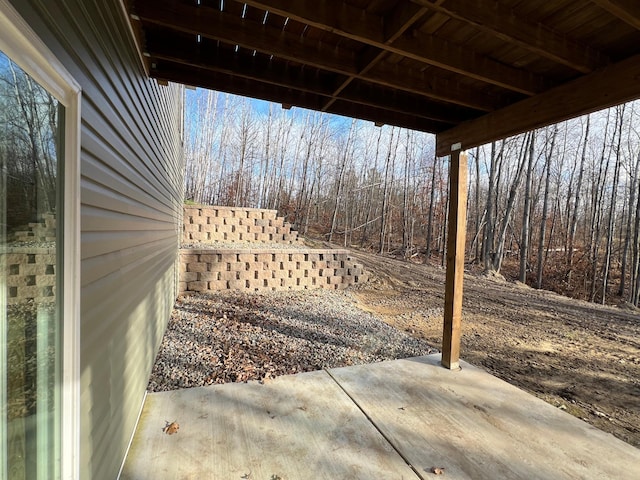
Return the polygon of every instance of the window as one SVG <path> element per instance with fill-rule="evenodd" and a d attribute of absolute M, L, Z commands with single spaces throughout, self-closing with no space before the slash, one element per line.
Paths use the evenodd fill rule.
<path fill-rule="evenodd" d="M 63 67 L 6 0 L 0 0 L 0 145 L 0 478 L 12 480 L 56 478 L 78 478 L 78 360 L 79 196 L 79 88 Z"/>
<path fill-rule="evenodd" d="M 5 289 L 0 301 L 0 322 L 4 338 L 2 347 L 6 364 L 0 383 L 2 389 L 6 443 L 5 462 L 6 478 L 20 480 L 45 478 L 48 472 L 59 471 L 60 400 L 60 325 L 63 314 L 57 293 L 62 285 L 58 237 L 62 164 L 64 107 L 47 91 L 0 51 L 0 246 L 0 273 Z"/>

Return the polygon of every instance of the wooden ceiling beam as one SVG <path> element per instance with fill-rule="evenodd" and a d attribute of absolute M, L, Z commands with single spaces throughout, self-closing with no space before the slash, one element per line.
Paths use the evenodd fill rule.
<path fill-rule="evenodd" d="M 160 62 L 152 65 L 150 73 L 152 77 L 177 83 L 215 90 L 242 96 L 255 98 L 276 103 L 294 105 L 313 110 L 319 110 L 324 101 L 321 95 L 293 90 L 288 88 L 261 82 L 226 73 L 218 72 L 169 63 Z"/>
<path fill-rule="evenodd" d="M 583 74 L 589 73 L 609 63 L 609 59 L 601 52 L 580 44 L 553 31 L 542 24 L 530 22 L 522 17 L 517 17 L 511 9 L 494 0 L 448 0 L 444 3 L 434 0 L 411 0 L 419 5 L 427 7 L 461 21 L 472 25 L 482 31 L 535 53 L 543 57 L 565 65 Z"/>
<path fill-rule="evenodd" d="M 449 128 L 447 124 L 410 115 L 386 110 L 373 106 L 355 105 L 340 99 L 331 106 L 327 113 L 329 113 L 371 121 L 378 124 L 386 124 L 431 133 L 435 133 L 440 132 Z"/>
<path fill-rule="evenodd" d="M 419 41 L 406 35 L 397 35 L 400 30 L 392 31 L 408 12 L 411 17 L 412 11 L 395 11 L 396 17 L 392 15 L 388 21 L 383 18 L 340 2 L 337 6 L 334 2 L 318 2 L 314 0 L 247 0 L 243 3 L 287 17 L 323 30 L 327 31 L 430 65 L 523 94 L 532 95 L 544 90 L 548 86 L 543 78 L 474 53 L 467 48 L 463 48 L 443 39 L 432 36 Z M 440 0 L 426 2 L 426 6 L 439 5 Z"/>
<path fill-rule="evenodd" d="M 492 111 L 505 103 L 500 99 L 485 98 L 477 92 L 457 87 L 453 82 L 441 81 L 437 78 L 418 75 L 413 78 L 403 72 L 388 70 L 388 75 L 383 76 L 369 72 L 361 74 L 358 68 L 358 63 L 354 52 L 346 52 L 338 48 L 325 48 L 317 42 L 306 41 L 298 35 L 246 20 L 208 7 L 199 7 L 161 0 L 157 0 L 151 5 L 143 2 L 136 5 L 136 14 L 144 22 L 177 31 L 193 35 L 194 39 L 198 35 L 232 45 L 238 45 L 249 50 L 254 50 L 286 60 L 342 75 L 349 76 L 434 99 L 484 111 Z M 438 84 L 438 91 L 432 88 L 433 84 Z"/>
<path fill-rule="evenodd" d="M 456 98 L 456 105 L 487 112 L 493 111 L 501 108 L 515 100 L 514 96 L 506 96 L 496 97 L 482 93 L 452 81 L 432 76 L 418 70 L 398 70 L 395 65 L 389 65 L 383 62 L 378 64 L 361 79 L 381 85 L 432 98 L 439 101 L 453 103 L 449 98 Z"/>
<path fill-rule="evenodd" d="M 359 81 L 354 81 L 341 95 L 336 101 L 344 100 L 348 102 L 375 107 L 385 110 L 408 114 L 452 125 L 474 116 L 480 116 L 482 112 L 464 108 L 445 106 L 414 95 L 399 91 L 392 91 L 380 86 Z"/>
<path fill-rule="evenodd" d="M 290 89 L 251 80 L 229 74 L 162 63 L 151 67 L 151 75 L 157 79 L 195 86 L 287 105 L 296 106 L 313 110 L 319 111 L 324 101 L 321 96 L 302 92 L 296 92 Z M 379 107 L 347 103 L 341 101 L 334 104 L 328 113 L 353 117 L 365 120 L 379 121 L 415 130 L 427 132 L 438 132 L 447 128 L 447 124 L 433 120 L 417 117 L 413 115 L 385 110 Z"/>
<path fill-rule="evenodd" d="M 438 135 L 436 141 L 437 154 L 441 156 L 449 155 L 451 146 L 459 142 L 463 150 L 572 118 L 636 99 L 640 97 L 640 55 L 636 55 L 569 82 L 531 98 L 526 99 L 497 111 L 459 125 Z"/>
<path fill-rule="evenodd" d="M 612 15 L 625 22 L 634 28 L 640 31 L 640 3 L 636 0 L 590 0 L 595 4 L 605 10 Z"/>

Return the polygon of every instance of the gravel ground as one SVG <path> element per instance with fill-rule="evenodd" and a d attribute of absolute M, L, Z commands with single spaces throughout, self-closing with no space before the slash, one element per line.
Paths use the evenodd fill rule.
<path fill-rule="evenodd" d="M 357 308 L 350 292 L 318 291 L 251 293 L 230 291 L 182 297 L 177 301 L 154 366 L 148 387 L 149 391 L 163 391 L 230 382 L 263 381 L 280 375 L 424 355 L 437 352 L 423 340 L 412 337 L 386 324 L 376 317 Z"/>

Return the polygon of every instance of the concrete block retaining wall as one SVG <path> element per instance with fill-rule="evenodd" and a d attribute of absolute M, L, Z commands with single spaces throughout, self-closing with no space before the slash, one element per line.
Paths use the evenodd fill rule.
<path fill-rule="evenodd" d="M 212 206 L 185 206 L 184 215 L 183 243 L 192 247 L 180 250 L 180 275 L 179 290 L 181 294 L 232 289 L 258 291 L 272 290 L 343 289 L 350 285 L 367 281 L 367 276 L 361 265 L 354 263 L 346 250 L 321 250 L 304 248 L 303 243 L 296 232 L 273 210 Z"/>
<path fill-rule="evenodd" d="M 184 206 L 183 243 L 205 243 L 228 242 L 255 243 L 273 243 L 296 244 L 300 243 L 297 232 L 291 229 L 291 225 L 285 222 L 282 217 L 277 217 L 277 211 L 248 208 L 242 208 L 218 206 Z"/>
<path fill-rule="evenodd" d="M 6 251 L 0 254 L 0 264 L 6 265 L 6 293 L 7 303 L 11 305 L 25 302 L 32 299 L 38 303 L 55 301 L 56 289 L 56 248 L 7 247 Z"/>
<path fill-rule="evenodd" d="M 10 243 L 0 248 L 0 264 L 5 271 L 6 284 L 4 285 L 7 302 L 10 305 L 24 303 L 31 300 L 38 304 L 56 302 L 56 250 L 55 246 L 56 234 L 56 218 L 54 213 L 42 214 L 39 222 L 30 223 L 23 229 L 12 233 L 14 243 Z"/>
<path fill-rule="evenodd" d="M 367 281 L 367 276 L 361 265 L 353 262 L 346 250 L 276 249 L 241 249 L 237 250 L 209 248 L 205 249 L 182 249 L 180 255 L 180 289 L 182 293 L 235 289 L 257 291 L 272 290 L 343 289 L 350 285 Z"/>

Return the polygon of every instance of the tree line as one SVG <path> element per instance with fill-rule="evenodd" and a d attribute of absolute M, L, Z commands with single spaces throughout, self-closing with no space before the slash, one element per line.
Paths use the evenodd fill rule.
<path fill-rule="evenodd" d="M 61 106 L 53 96 L 39 85 L 0 51 L 0 221 L 0 235 L 7 228 L 11 230 L 39 220 L 39 213 L 55 213 L 57 189 L 57 159 L 62 148 L 59 127 Z"/>
<path fill-rule="evenodd" d="M 276 209 L 303 234 L 343 245 L 445 264 L 449 158 L 436 158 L 433 135 L 294 108 L 287 110 L 275 105 L 210 91 L 196 90 L 186 92 L 185 151 L 186 162 L 185 199 L 200 203 Z M 527 284 L 595 302 L 639 304 L 640 290 L 640 111 L 638 103 L 629 103 L 470 150 L 469 159 L 467 261 L 469 268 L 499 273 Z"/>

